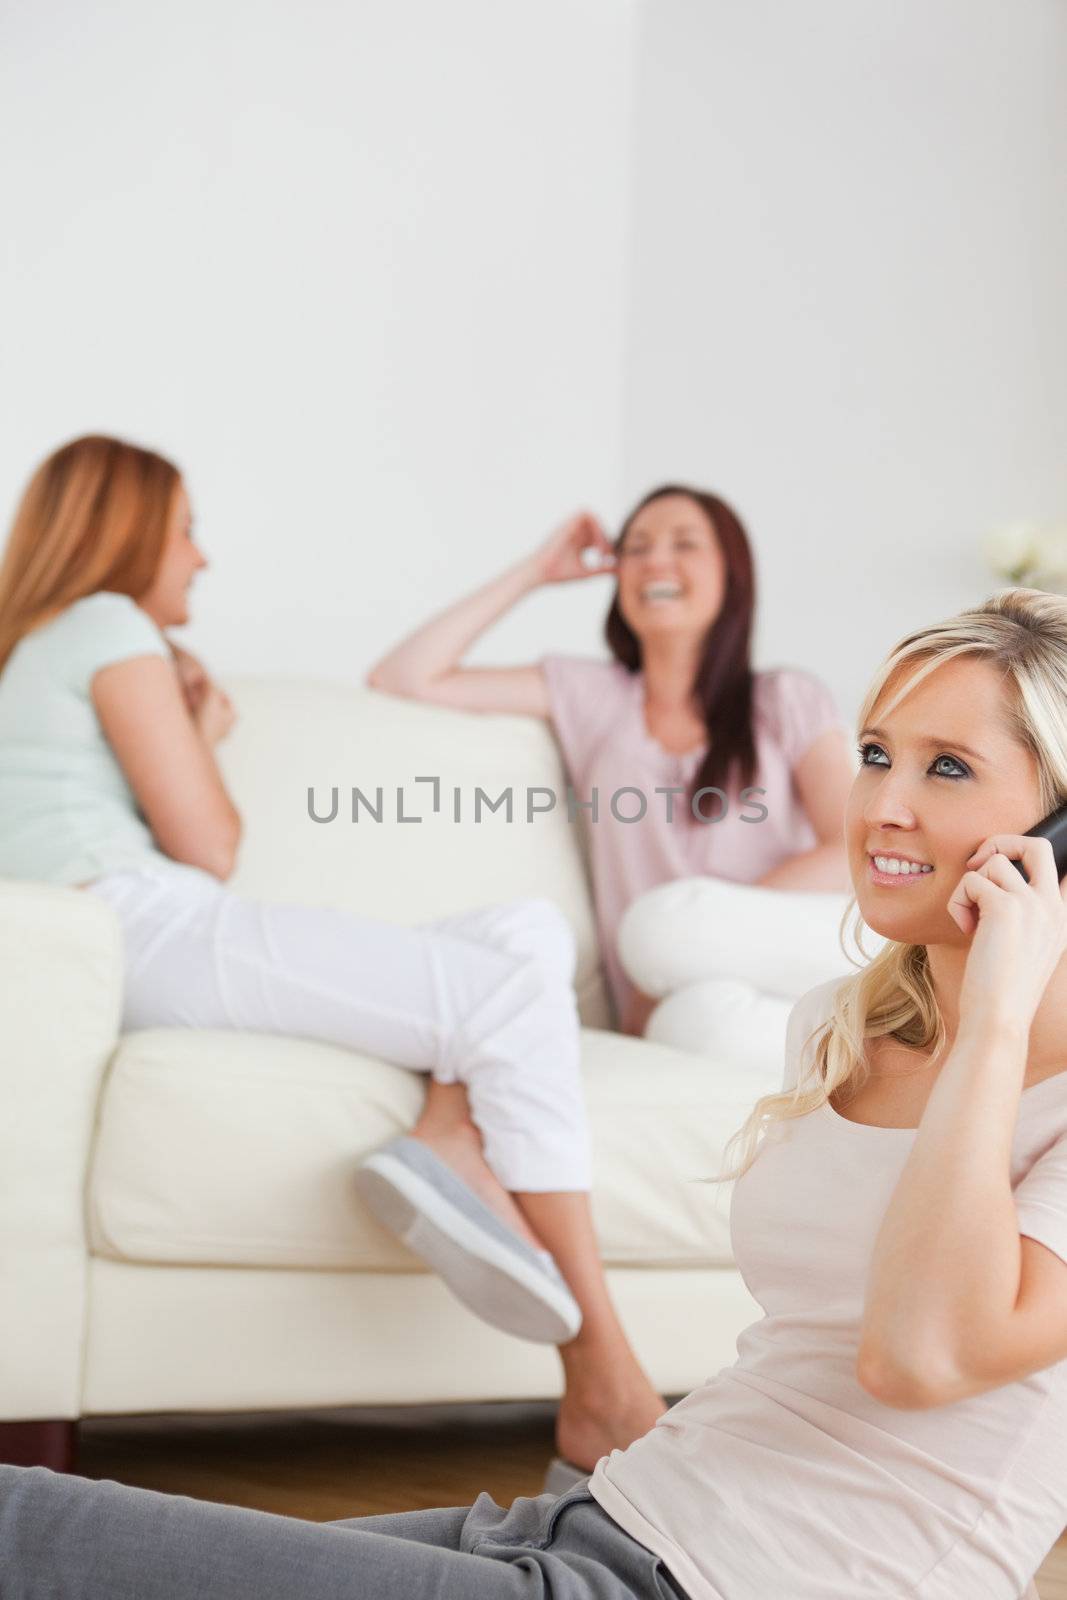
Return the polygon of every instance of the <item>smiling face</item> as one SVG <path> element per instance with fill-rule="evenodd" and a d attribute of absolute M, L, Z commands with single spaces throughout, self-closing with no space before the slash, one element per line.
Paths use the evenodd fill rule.
<path fill-rule="evenodd" d="M 207 565 L 207 560 L 191 536 L 192 517 L 188 497 L 183 484 L 179 481 L 171 503 L 163 549 L 153 581 L 149 588 L 138 600 L 139 605 L 150 615 L 160 628 L 182 625 L 189 621 L 188 604 L 188 590 L 195 573 Z"/>
<path fill-rule="evenodd" d="M 1042 818 L 1037 761 L 1010 731 L 1007 716 L 1010 704 L 1002 673 L 977 657 L 962 656 L 938 666 L 888 714 L 881 714 L 903 679 L 900 673 L 887 684 L 859 741 L 863 753 L 846 808 L 845 832 L 850 869 L 861 915 L 874 931 L 890 939 L 917 944 L 966 944 L 970 942 L 946 911 L 947 902 L 966 869 L 965 863 L 984 838 L 999 832 L 1024 833 Z M 875 866 L 875 857 L 885 860 L 886 871 Z"/>
<path fill-rule="evenodd" d="M 622 616 L 639 640 L 658 633 L 681 632 L 704 635 L 720 613 L 726 588 L 726 564 L 713 525 L 701 506 L 686 494 L 667 494 L 649 503 L 636 514 L 627 529 L 617 555 L 618 603 Z"/>

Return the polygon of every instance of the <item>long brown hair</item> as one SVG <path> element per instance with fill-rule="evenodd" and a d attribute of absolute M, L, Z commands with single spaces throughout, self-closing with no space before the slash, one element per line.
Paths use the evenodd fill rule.
<path fill-rule="evenodd" d="M 757 757 L 753 725 L 753 675 L 750 660 L 755 593 L 755 572 L 750 543 L 740 518 L 726 502 L 713 493 L 669 483 L 652 490 L 630 512 L 614 545 L 618 553 L 635 518 L 649 504 L 668 495 L 684 495 L 696 503 L 708 518 L 723 554 L 726 571 L 725 593 L 719 615 L 709 629 L 693 685 L 711 744 L 696 774 L 689 796 L 688 816 L 695 822 L 694 809 L 704 815 L 704 799 L 694 808 L 692 802 L 702 787 L 728 791 L 731 767 L 737 766 L 740 787 L 752 784 L 757 774 Z M 605 621 L 605 637 L 613 656 L 633 673 L 641 670 L 641 643 L 621 614 L 617 589 Z"/>
<path fill-rule="evenodd" d="M 181 479 L 177 466 L 156 453 L 113 437 L 92 435 L 74 439 L 51 454 L 34 472 L 18 506 L 0 569 L 0 671 L 22 636 L 74 601 L 99 590 L 117 591 L 138 599 L 151 586 L 162 552 L 173 498 Z"/>

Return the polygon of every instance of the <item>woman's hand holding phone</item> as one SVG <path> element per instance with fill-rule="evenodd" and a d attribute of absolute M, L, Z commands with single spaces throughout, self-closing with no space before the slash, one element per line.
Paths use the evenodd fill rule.
<path fill-rule="evenodd" d="M 615 570 L 615 551 L 600 522 L 591 512 L 580 512 L 566 520 L 537 551 L 535 557 L 538 579 L 543 583 L 576 580 Z M 587 549 L 600 558 L 597 562 L 589 564 L 582 557 Z"/>
<path fill-rule="evenodd" d="M 948 902 L 947 910 L 963 933 L 972 935 L 960 996 L 960 1025 L 981 1033 L 1007 1026 L 1026 1035 L 1047 985 L 1067 947 L 1067 885 L 1059 881 L 1053 848 L 1048 838 L 1000 833 L 984 840 L 967 862 L 967 867 Z M 1029 881 L 1025 880 L 1014 862 L 1021 859 Z"/>

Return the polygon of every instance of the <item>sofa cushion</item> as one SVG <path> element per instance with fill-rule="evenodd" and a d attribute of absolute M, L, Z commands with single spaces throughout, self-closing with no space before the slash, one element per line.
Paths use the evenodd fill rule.
<path fill-rule="evenodd" d="M 345 908 L 407 924 L 530 895 L 548 896 L 564 912 L 574 929 L 578 950 L 575 984 L 581 1018 L 588 1026 L 610 1026 L 611 1018 L 599 959 L 581 824 L 568 818 L 561 753 L 547 724 L 538 718 L 479 714 L 413 702 L 378 691 L 327 683 L 238 677 L 225 683 L 239 710 L 238 722 L 218 751 L 222 773 L 243 817 L 244 830 L 237 868 L 228 886 L 248 896 Z M 353 788 L 359 789 L 381 820 L 360 800 L 353 820 Z M 535 807 L 552 807 L 527 817 L 528 797 Z M 308 790 L 312 789 L 316 816 L 309 815 Z M 511 791 L 512 819 L 507 818 L 506 791 Z"/>
<path fill-rule="evenodd" d="M 102 1100 L 88 1193 L 90 1244 L 95 1254 L 139 1262 L 414 1271 L 422 1264 L 365 1211 L 351 1179 L 361 1157 L 415 1122 L 424 1096 L 424 1076 L 335 1046 L 284 1037 L 217 1030 L 150 1029 L 124 1036 L 113 1061 Z M 697 1266 L 729 1264 L 728 1189 L 693 1181 L 714 1174 L 725 1142 L 766 1084 L 702 1057 L 614 1033 L 584 1029 L 582 1065 L 593 1143 L 595 1221 L 607 1264 Z"/>

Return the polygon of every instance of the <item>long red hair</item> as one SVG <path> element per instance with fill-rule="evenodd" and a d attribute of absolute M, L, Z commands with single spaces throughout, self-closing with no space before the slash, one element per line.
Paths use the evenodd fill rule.
<path fill-rule="evenodd" d="M 182 477 L 174 464 L 157 453 L 113 437 L 92 434 L 71 441 L 54 452 L 35 470 L 20 501 L 0 567 L 0 671 L 22 636 L 76 600 L 102 589 L 123 593 L 137 600 L 151 585 L 161 557 L 173 500 Z"/>

